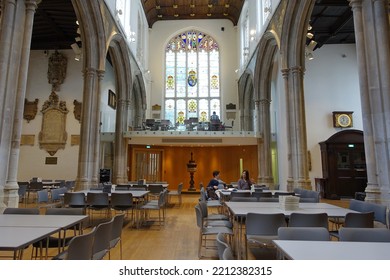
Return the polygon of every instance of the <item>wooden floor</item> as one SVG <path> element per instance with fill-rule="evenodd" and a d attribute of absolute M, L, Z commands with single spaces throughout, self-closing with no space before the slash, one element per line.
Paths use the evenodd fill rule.
<path fill-rule="evenodd" d="M 168 206 L 166 222 L 162 230 L 154 224 L 136 229 L 129 223 L 125 225 L 122 232 L 123 242 L 123 259 L 128 260 L 197 260 L 198 236 L 199 232 L 196 223 L 194 206 L 198 203 L 199 194 L 183 194 L 183 202 L 180 208 L 175 197 L 172 198 L 170 208 Z M 325 202 L 337 205 L 343 207 L 348 207 L 350 200 L 322 200 Z M 206 255 L 203 259 L 217 259 L 217 252 L 213 250 L 202 251 Z M 119 251 L 119 247 L 113 250 L 111 254 L 111 259 L 120 259 Z M 30 259 L 31 255 L 31 245 L 30 248 L 26 249 L 24 255 L 24 259 Z M 51 249 L 50 255 L 55 254 L 55 250 Z M 4 256 L 4 252 L 0 252 L 0 256 Z"/>

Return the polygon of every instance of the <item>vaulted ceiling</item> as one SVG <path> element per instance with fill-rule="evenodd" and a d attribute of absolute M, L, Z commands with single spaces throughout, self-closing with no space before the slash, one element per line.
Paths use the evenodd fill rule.
<path fill-rule="evenodd" d="M 34 20 L 31 49 L 36 50 L 59 49 L 69 49 L 79 35 L 77 33 L 76 17 L 71 0 L 47 0 L 40 3 L 35 14 Z M 231 21 L 236 25 L 244 2 L 243 0 L 142 0 L 142 1 L 149 27 L 157 21 L 166 20 L 209 19 L 227 19 Z M 316 0 L 310 23 L 312 27 L 313 39 L 318 43 L 317 47 L 327 44 L 355 43 L 354 32 L 353 17 L 351 9 L 347 0 Z"/>

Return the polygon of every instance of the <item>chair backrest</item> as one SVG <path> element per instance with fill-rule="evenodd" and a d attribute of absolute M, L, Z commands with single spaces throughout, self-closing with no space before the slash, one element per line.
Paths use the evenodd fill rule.
<path fill-rule="evenodd" d="M 92 259 L 99 260 L 104 258 L 104 257 L 108 252 L 110 248 L 111 233 L 113 224 L 113 219 L 109 220 L 111 221 L 100 223 L 96 228 L 94 239 L 92 253 Z"/>
<path fill-rule="evenodd" d="M 103 192 L 99 193 L 89 192 L 87 194 L 87 205 L 90 206 L 108 206 L 109 204 L 109 198 L 108 193 Z"/>
<path fill-rule="evenodd" d="M 232 191 L 230 195 L 230 198 L 231 200 L 236 197 L 250 197 L 251 195 L 251 193 L 250 192 L 246 192 Z"/>
<path fill-rule="evenodd" d="M 69 181 L 66 181 L 65 183 L 65 187 L 69 190 L 73 189 L 74 185 L 75 185 L 75 181 L 73 180 Z"/>
<path fill-rule="evenodd" d="M 130 190 L 128 189 L 132 186 L 128 184 L 119 184 L 115 186 L 115 190 L 118 191 L 125 191 Z"/>
<path fill-rule="evenodd" d="M 196 218 L 197 226 L 201 229 L 203 229 L 203 218 L 202 211 L 199 205 L 199 204 L 195 206 Z"/>
<path fill-rule="evenodd" d="M 222 260 L 223 258 L 223 254 L 226 248 L 230 247 L 229 246 L 226 240 L 225 235 L 224 233 L 218 233 L 216 237 L 217 248 L 218 254 L 219 259 Z"/>
<path fill-rule="evenodd" d="M 201 188 L 200 191 L 200 201 L 206 201 L 208 200 L 207 195 L 204 188 Z"/>
<path fill-rule="evenodd" d="M 208 215 L 208 211 L 207 202 L 205 201 L 199 201 L 199 203 L 198 204 L 201 211 L 201 213 L 202 219 L 207 217 Z"/>
<path fill-rule="evenodd" d="M 62 194 L 62 192 L 61 188 L 59 188 L 51 190 L 51 201 L 59 201 L 61 198 L 60 194 Z"/>
<path fill-rule="evenodd" d="M 10 208 L 5 208 L 3 214 L 13 214 L 30 215 L 39 215 L 40 213 L 39 209 L 37 208 L 16 208 L 8 207 Z"/>
<path fill-rule="evenodd" d="M 125 193 L 112 193 L 111 196 L 111 205 L 114 209 L 116 206 L 120 206 L 125 207 L 123 206 L 129 207 L 129 208 L 133 206 L 133 196 L 131 193 L 127 193 L 127 192 Z"/>
<path fill-rule="evenodd" d="M 388 226 L 388 218 L 387 220 L 388 211 L 387 207 L 388 206 L 375 203 L 353 199 L 350 202 L 349 208 L 356 211 L 361 212 L 374 212 L 374 226 L 376 226 L 375 224 L 379 223 L 383 225 L 383 227 Z"/>
<path fill-rule="evenodd" d="M 339 241 L 345 241 L 366 242 L 390 242 L 390 230 L 386 228 L 351 228 L 343 227 L 339 229 Z"/>
<path fill-rule="evenodd" d="M 27 190 L 29 183 L 27 182 L 18 182 L 19 190 L 18 188 L 18 193 L 19 197 L 24 197 L 27 191 Z"/>
<path fill-rule="evenodd" d="M 242 197 L 238 196 L 240 197 L 232 196 L 234 197 L 231 197 L 230 201 L 235 202 L 256 202 L 259 200 L 255 197 Z"/>
<path fill-rule="evenodd" d="M 295 193 L 293 192 L 281 192 L 279 191 L 278 193 L 278 191 L 274 193 L 274 197 L 285 196 L 295 196 Z"/>
<path fill-rule="evenodd" d="M 74 236 L 69 243 L 67 250 L 67 253 L 65 259 L 68 260 L 92 260 L 92 254 L 93 250 L 94 238 L 96 231 L 96 227 L 95 227 L 88 233 L 87 233 L 80 235 Z"/>
<path fill-rule="evenodd" d="M 35 181 L 31 181 L 33 182 L 30 182 L 28 187 L 28 191 L 38 191 L 43 189 L 43 183 L 41 182 Z"/>
<path fill-rule="evenodd" d="M 285 214 L 281 213 L 266 214 L 258 213 L 248 213 L 246 217 L 246 235 L 267 235 L 278 236 L 278 228 L 286 226 Z"/>
<path fill-rule="evenodd" d="M 327 229 L 328 229 L 328 217 L 327 213 L 298 213 L 294 212 L 290 214 L 289 221 L 288 223 L 289 227 L 323 227 Z"/>
<path fill-rule="evenodd" d="M 111 248 L 115 246 L 121 238 L 122 230 L 123 227 L 125 214 L 124 213 L 116 215 L 112 218 L 113 220 L 111 235 L 110 240 L 110 246 Z"/>
<path fill-rule="evenodd" d="M 374 226 L 374 212 L 358 213 L 354 213 L 350 212 L 352 213 L 347 213 L 345 217 L 344 227 L 364 228 L 373 228 Z"/>
<path fill-rule="evenodd" d="M 181 194 L 183 187 L 183 183 L 179 183 L 177 191 L 179 195 L 180 194 Z"/>
<path fill-rule="evenodd" d="M 48 215 L 84 215 L 83 209 L 81 208 L 47 208 L 45 214 Z"/>
<path fill-rule="evenodd" d="M 330 241 L 330 236 L 329 232 L 326 228 L 322 227 L 280 227 L 278 230 L 278 239 L 283 240 L 298 240 L 319 241 Z"/>
<path fill-rule="evenodd" d="M 257 200 L 260 202 L 279 202 L 279 198 L 273 197 L 261 197 Z"/>
<path fill-rule="evenodd" d="M 164 190 L 164 189 L 163 185 L 150 184 L 149 186 L 148 184 L 148 191 L 152 194 L 158 194 Z"/>
<path fill-rule="evenodd" d="M 147 190 L 147 186 L 146 185 L 142 185 L 134 184 L 136 185 L 132 185 L 129 189 L 130 190 L 136 190 L 145 191 Z"/>
<path fill-rule="evenodd" d="M 64 205 L 70 207 L 79 207 L 81 208 L 86 206 L 85 199 L 85 194 L 81 192 L 80 193 L 74 192 L 66 192 L 64 195 Z"/>
<path fill-rule="evenodd" d="M 229 247 L 227 247 L 224 251 L 222 256 L 222 260 L 233 260 L 235 259 L 233 253 L 232 249 Z"/>
<path fill-rule="evenodd" d="M 49 194 L 47 189 L 45 189 L 37 191 L 37 201 L 38 205 L 40 203 L 48 203 L 49 201 Z"/>

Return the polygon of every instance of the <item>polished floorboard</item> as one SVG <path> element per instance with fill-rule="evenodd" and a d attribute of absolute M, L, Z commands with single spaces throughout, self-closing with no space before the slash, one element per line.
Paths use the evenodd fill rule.
<path fill-rule="evenodd" d="M 172 197 L 170 204 L 166 212 L 167 214 L 164 226 L 160 229 L 156 223 L 152 223 L 135 228 L 131 222 L 130 218 L 126 218 L 122 232 L 123 260 L 198 260 L 198 243 L 199 231 L 197 227 L 194 207 L 198 202 L 199 194 L 182 194 L 183 199 L 182 206 L 178 206 L 177 197 Z M 216 250 L 212 249 L 202 250 L 204 256 L 202 259 L 218 259 Z M 350 200 L 322 200 L 325 202 L 337 205 L 343 207 L 348 207 Z M 119 245 L 111 251 L 111 260 L 120 260 Z M 30 259 L 31 255 L 31 246 L 25 250 L 23 259 Z M 94 216 L 94 224 L 101 218 L 98 214 Z M 56 249 L 49 249 L 49 255 L 55 255 Z M 0 256 L 4 256 L 5 252 L 0 252 Z M 152 213 L 155 218 L 157 213 Z M 30 208 L 34 205 L 28 205 Z M 109 259 L 106 255 L 105 259 Z M 90 230 L 87 227 L 86 231 Z"/>

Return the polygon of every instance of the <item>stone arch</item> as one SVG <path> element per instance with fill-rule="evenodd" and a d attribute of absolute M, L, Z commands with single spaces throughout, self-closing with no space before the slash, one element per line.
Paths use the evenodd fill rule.
<path fill-rule="evenodd" d="M 248 68 L 243 74 L 240 79 L 238 83 L 239 104 L 240 112 L 240 124 L 241 130 L 249 131 L 253 131 L 254 127 L 253 126 L 254 94 L 254 90 L 253 73 Z"/>

